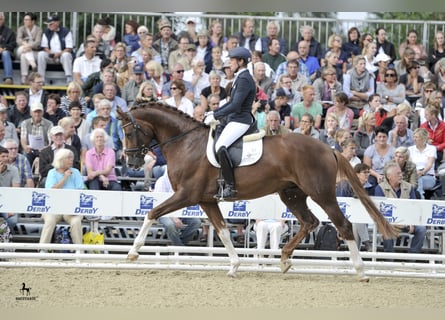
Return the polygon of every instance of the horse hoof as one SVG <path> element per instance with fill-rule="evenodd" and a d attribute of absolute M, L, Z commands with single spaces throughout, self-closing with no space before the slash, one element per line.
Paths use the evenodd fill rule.
<path fill-rule="evenodd" d="M 370 278 L 366 276 L 364 276 L 360 278 L 359 281 L 360 282 L 368 283 L 370 280 Z"/>
<path fill-rule="evenodd" d="M 286 261 L 281 261 L 281 264 L 280 265 L 282 273 L 286 273 L 290 268 L 292 265 L 290 261 L 288 260 L 284 260 Z"/>
<path fill-rule="evenodd" d="M 128 253 L 127 257 L 127 261 L 136 261 L 138 259 L 139 255 L 138 253 Z"/>
<path fill-rule="evenodd" d="M 228 276 L 232 278 L 236 278 L 237 277 L 236 272 L 235 272 L 231 270 L 231 271 L 228 272 L 227 275 Z"/>

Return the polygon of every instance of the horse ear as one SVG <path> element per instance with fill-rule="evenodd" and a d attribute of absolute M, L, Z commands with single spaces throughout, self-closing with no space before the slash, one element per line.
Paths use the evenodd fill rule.
<path fill-rule="evenodd" d="M 125 116 L 125 114 L 119 106 L 118 105 L 116 109 L 117 115 L 116 114 L 117 118 L 117 119 L 122 120 Z"/>

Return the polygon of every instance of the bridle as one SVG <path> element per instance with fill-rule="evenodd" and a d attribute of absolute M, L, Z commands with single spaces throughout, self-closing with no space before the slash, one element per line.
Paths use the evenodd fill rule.
<path fill-rule="evenodd" d="M 136 141 L 138 145 L 140 140 L 139 133 L 142 132 L 146 137 L 148 134 L 135 120 L 133 116 L 130 112 L 126 112 L 130 119 L 130 122 L 122 126 L 122 129 L 130 125 L 132 125 L 134 130 L 135 130 L 136 136 Z M 136 156 L 140 155 L 138 156 L 144 157 L 147 152 L 151 149 L 143 144 L 139 147 L 133 148 L 126 148 L 124 152 L 128 154 L 136 153 Z"/>
<path fill-rule="evenodd" d="M 202 126 L 198 125 L 176 136 L 172 137 L 161 143 L 154 143 L 151 147 L 144 145 L 146 144 L 141 144 L 140 147 L 130 148 L 126 148 L 125 151 L 126 154 L 135 153 L 137 156 L 144 157 L 148 151 L 152 151 L 157 148 L 174 141 L 179 139 L 198 128 Z M 139 133 L 142 132 L 146 137 L 148 134 L 137 122 L 134 118 L 131 112 L 127 112 L 128 117 L 129 115 L 130 122 L 122 126 L 122 129 L 130 125 L 132 125 L 136 133 L 136 144 L 139 145 L 140 138 Z"/>

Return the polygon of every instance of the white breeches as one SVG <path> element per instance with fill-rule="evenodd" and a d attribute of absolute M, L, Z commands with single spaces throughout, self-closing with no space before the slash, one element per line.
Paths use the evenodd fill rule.
<path fill-rule="evenodd" d="M 227 148 L 230 146 L 249 129 L 250 125 L 237 122 L 229 122 L 223 130 L 215 145 L 215 149 L 217 153 L 222 146 L 224 146 Z"/>

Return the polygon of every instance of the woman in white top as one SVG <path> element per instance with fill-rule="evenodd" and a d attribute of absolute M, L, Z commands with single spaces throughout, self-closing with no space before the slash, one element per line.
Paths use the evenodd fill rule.
<path fill-rule="evenodd" d="M 375 42 L 369 42 L 364 46 L 363 51 L 362 53 L 365 58 L 366 62 L 366 69 L 367 69 L 369 73 L 373 74 L 374 72 L 378 70 L 378 68 L 376 65 L 376 57 L 375 57 L 377 50 L 377 46 Z"/>
<path fill-rule="evenodd" d="M 150 60 L 146 65 L 146 70 L 149 78 L 153 83 L 154 84 L 157 97 L 160 99 L 162 95 L 162 87 L 168 80 L 163 68 L 161 64 L 160 63 L 153 60 Z"/>
<path fill-rule="evenodd" d="M 433 146 L 427 143 L 429 138 L 429 134 L 427 130 L 423 128 L 417 128 L 414 132 L 414 146 L 407 147 L 411 156 L 411 160 L 416 166 L 418 177 L 418 185 L 417 190 L 420 194 L 421 198 L 424 199 L 425 190 L 428 190 L 434 187 L 436 181 L 435 176 L 434 168 L 435 160 L 437 156 L 436 148 Z"/>
<path fill-rule="evenodd" d="M 186 89 L 183 80 L 175 80 L 171 82 L 170 88 L 173 96 L 164 101 L 169 105 L 175 107 L 193 117 L 193 113 L 194 107 L 193 103 L 187 98 L 185 97 Z"/>

